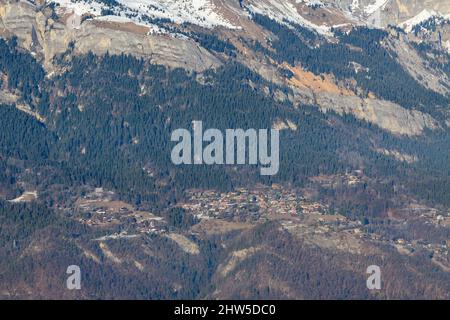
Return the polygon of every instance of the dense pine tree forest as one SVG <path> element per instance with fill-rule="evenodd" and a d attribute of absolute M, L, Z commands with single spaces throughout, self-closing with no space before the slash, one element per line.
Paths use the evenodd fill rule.
<path fill-rule="evenodd" d="M 289 94 L 289 89 L 274 85 L 239 63 L 228 60 L 220 68 L 200 74 L 156 65 L 128 55 L 68 55 L 55 58 L 63 73 L 46 79 L 44 70 L 34 58 L 17 47 L 16 40 L 7 41 L 0 39 L 0 72 L 8 80 L 0 86 L 21 95 L 18 103 L 26 104 L 46 120 L 41 121 L 11 105 L 0 105 L 0 269 L 0 282 L 8 280 L 11 285 L 23 275 L 44 268 L 57 270 L 53 276 L 63 278 L 65 270 L 58 269 L 59 265 L 69 265 L 73 256 L 81 256 L 91 297 L 114 298 L 190 299 L 207 296 L 222 280 L 214 278 L 213 272 L 230 252 L 250 246 L 264 246 L 267 250 L 258 252 L 232 272 L 262 264 L 261 273 L 272 271 L 278 281 L 300 283 L 294 291 L 305 298 L 369 298 L 362 275 L 356 285 L 353 273 L 338 268 L 344 261 L 354 265 L 364 265 L 377 258 L 394 280 L 407 282 L 406 289 L 414 297 L 415 288 L 406 275 L 388 265 L 405 263 L 425 268 L 425 273 L 433 283 L 444 283 L 448 279 L 432 267 L 421 265 L 420 255 L 412 257 L 398 256 L 390 251 L 386 260 L 370 255 L 360 260 L 351 255 L 342 256 L 328 250 L 309 247 L 280 229 L 276 221 L 262 225 L 253 233 L 223 235 L 229 247 L 219 246 L 219 236 L 200 241 L 199 256 L 188 255 L 167 238 L 153 236 L 134 242 L 119 241 L 108 244 L 114 252 L 125 255 L 150 247 L 150 256 L 138 256 L 150 265 L 150 273 L 136 273 L 133 262 L 124 262 L 120 271 L 108 265 L 101 269 L 85 252 L 101 256 L 100 249 L 85 235 L 93 231 L 76 221 L 62 218 L 58 210 L 70 198 L 60 191 L 56 200 L 52 190 L 78 191 L 79 186 L 103 187 L 117 193 L 119 199 L 164 217 L 171 228 L 185 231 L 199 222 L 176 204 L 186 199 L 187 189 L 214 189 L 222 191 L 275 183 L 296 187 L 304 187 L 312 176 L 339 174 L 359 169 L 375 182 L 351 187 L 321 188 L 316 196 L 327 200 L 332 212 L 362 221 L 368 230 L 386 232 L 386 236 L 407 238 L 408 231 L 421 233 L 414 229 L 388 234 L 387 210 L 397 205 L 397 191 L 440 208 L 450 206 L 450 129 L 442 129 L 414 138 L 395 136 L 353 116 L 320 112 L 317 106 L 305 105 L 295 109 L 290 101 L 278 102 L 271 97 L 277 89 Z M 300 63 L 315 74 L 332 73 L 341 78 L 354 77 L 365 90 L 409 108 L 417 108 L 439 116 L 434 110 L 441 105 L 448 105 L 449 99 L 422 87 L 378 44 L 386 36 L 385 32 L 360 28 L 348 34 L 340 34 L 340 44 L 322 43 L 320 36 L 300 27 L 292 31 L 262 16 L 254 16 L 255 20 L 277 36 L 272 43 L 277 52 L 267 52 L 261 44 L 255 43 L 255 48 L 281 62 Z M 278 119 L 290 119 L 299 129 L 281 131 L 280 172 L 276 177 L 260 177 L 258 167 L 205 166 L 177 167 L 170 162 L 171 131 L 180 128 L 191 129 L 192 120 L 202 120 L 205 128 L 270 128 Z M 256 285 L 244 288 L 229 298 L 277 298 L 283 293 L 268 286 L 260 289 L 256 272 L 247 281 Z M 232 56 L 236 48 L 229 43 L 208 35 L 198 34 L 197 41 L 209 49 Z M 373 140 L 380 146 L 417 156 L 417 163 L 401 162 L 373 151 Z M 25 190 L 19 180 L 35 187 L 40 193 L 39 201 L 28 204 L 9 203 Z M 49 255 L 33 261 L 34 251 L 17 260 L 17 252 L 44 244 L 52 248 Z M 279 254 L 289 256 L 292 263 L 273 271 Z M 356 74 L 347 66 L 351 60 L 367 67 L 369 71 Z M 423 237 L 441 239 L 449 236 L 430 228 Z M 311 276 L 319 265 L 326 269 L 311 281 Z M 85 241 L 87 247 L 79 248 L 73 238 Z M 156 277 L 154 271 L 162 269 L 165 273 Z"/>
<path fill-rule="evenodd" d="M 156 194 L 175 189 L 183 190 L 192 187 L 230 189 L 241 184 L 285 182 L 301 185 L 308 176 L 336 173 L 355 168 L 339 155 L 340 151 L 349 150 L 359 153 L 364 160 L 365 173 L 374 177 L 384 176 L 406 186 L 413 193 L 428 200 L 448 205 L 449 198 L 448 178 L 439 172 L 449 172 L 448 130 L 430 133 L 426 136 L 414 139 L 395 137 L 349 115 L 342 117 L 332 113 L 322 114 L 315 106 L 303 106 L 298 111 L 288 102 L 275 102 L 250 85 L 254 83 L 276 89 L 250 70 L 232 61 L 216 71 L 209 71 L 202 75 L 202 82 L 197 80 L 199 75 L 179 69 L 171 70 L 126 55 L 98 57 L 92 54 L 73 58 L 68 64 L 70 70 L 52 79 L 44 79 L 42 70 L 34 59 L 17 50 L 13 41 L 2 41 L 0 47 L 5 53 L 1 59 L 2 72 L 8 74 L 10 88 L 21 88 L 22 98 L 25 102 L 35 101 L 34 108 L 48 121 L 44 124 L 12 107 L 0 107 L 2 128 L 0 145 L 1 155 L 29 161 L 33 166 L 47 159 L 57 173 L 48 183 L 53 179 L 59 183 L 103 185 L 118 190 L 128 201 L 156 201 Z M 202 120 L 205 127 L 224 129 L 232 127 L 247 129 L 270 127 L 278 119 L 289 119 L 298 125 L 298 131 L 283 131 L 281 139 L 281 171 L 275 178 L 263 178 L 258 175 L 258 168 L 250 168 L 250 181 L 240 181 L 240 176 L 226 167 L 201 166 L 179 170 L 169 162 L 172 145 L 169 134 L 176 128 L 190 128 L 192 120 Z M 423 161 L 407 166 L 373 152 L 367 142 L 373 138 L 388 147 L 419 156 Z M 142 163 L 157 167 L 159 177 L 170 177 L 170 184 L 161 190 L 154 186 L 155 177 L 150 177 L 143 172 Z M 347 41 L 359 46 L 360 35 L 349 34 Z M 10 60 L 16 55 L 21 67 L 14 67 Z M 371 38 L 379 40 L 384 36 L 374 30 Z M 330 126 L 330 121 L 343 124 Z M 380 50 L 369 45 L 368 50 Z M 291 41 L 283 41 L 279 43 L 296 43 Z"/>

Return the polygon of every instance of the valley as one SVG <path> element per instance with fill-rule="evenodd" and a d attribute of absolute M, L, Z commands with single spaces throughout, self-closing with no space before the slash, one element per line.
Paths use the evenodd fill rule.
<path fill-rule="evenodd" d="M 0 0 L 0 299 L 252 299 L 449 299 L 450 286 L 450 70 L 448 1 L 362 0 L 358 1 L 242 0 L 160 1 Z M 189 130 L 200 121 L 205 128 L 279 130 L 279 170 L 273 175 L 261 176 L 262 163 L 212 165 L 208 163 L 179 166 L 171 161 L 172 133 L 181 128 Z M 82 290 L 67 290 L 65 282 L 68 265 L 81 266 Z M 381 267 L 384 286 L 379 290 L 368 290 L 366 269 L 372 264 Z"/>

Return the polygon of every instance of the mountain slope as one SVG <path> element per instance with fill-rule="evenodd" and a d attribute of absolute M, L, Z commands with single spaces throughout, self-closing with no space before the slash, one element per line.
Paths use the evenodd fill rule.
<path fill-rule="evenodd" d="M 85 299 L 449 299 L 450 169 L 449 56 L 439 35 L 447 26 L 439 17 L 447 2 L 363 1 L 230 1 L 226 0 L 196 1 L 10 1 L 0 0 L 0 127 L 5 128 L 0 135 L 0 299 L 52 298 Z M 170 160 L 172 131 L 181 128 L 191 129 L 193 120 L 202 120 L 205 128 L 275 128 L 280 130 L 280 171 L 275 177 L 261 177 L 259 166 L 175 166 Z M 371 27 L 373 16 L 395 25 L 432 6 L 437 13 L 429 19 L 415 19 L 402 28 L 393 26 L 380 29 Z M 376 264 L 383 269 L 383 289 L 375 292 L 366 289 L 367 266 Z M 82 271 L 82 291 L 65 290 L 67 265 L 78 264 Z"/>

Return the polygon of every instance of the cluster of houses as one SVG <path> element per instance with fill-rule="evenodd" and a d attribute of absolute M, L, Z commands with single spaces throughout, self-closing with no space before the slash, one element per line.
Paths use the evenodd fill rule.
<path fill-rule="evenodd" d="M 316 202 L 312 202 L 307 200 L 299 194 L 296 190 L 283 188 L 277 185 L 271 187 L 263 186 L 257 186 L 252 189 L 240 188 L 230 192 L 222 192 L 211 190 L 192 190 L 188 192 L 188 201 L 183 204 L 182 207 L 193 214 L 200 219 L 225 219 L 245 221 L 256 221 L 263 218 L 297 216 L 303 214 L 317 213 L 324 214 L 328 212 L 328 208 L 324 205 Z"/>
<path fill-rule="evenodd" d="M 106 191 L 102 189 L 95 189 L 95 191 L 78 199 L 75 205 L 75 213 L 79 222 L 93 227 L 108 228 L 116 226 L 127 227 L 140 234 L 156 234 L 165 232 L 167 226 L 164 219 L 149 212 L 138 210 L 131 205 L 121 201 L 114 200 L 114 193 Z"/>

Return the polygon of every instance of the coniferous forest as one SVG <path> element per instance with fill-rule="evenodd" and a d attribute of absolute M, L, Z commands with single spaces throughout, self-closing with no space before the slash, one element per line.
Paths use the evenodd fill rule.
<path fill-rule="evenodd" d="M 250 19 L 272 35 L 269 43 L 245 39 L 245 44 L 258 55 L 275 62 L 284 77 L 291 80 L 294 74 L 282 65 L 300 66 L 316 75 L 333 74 L 335 81 L 355 80 L 361 100 L 373 95 L 411 111 L 428 113 L 435 119 L 437 130 L 426 128 L 420 136 L 397 135 L 350 113 L 325 112 L 314 103 L 300 105 L 285 97 L 295 96 L 292 88 L 276 81 L 272 82 L 238 59 L 242 49 L 230 40 L 207 32 L 184 32 L 192 41 L 220 57 L 220 66 L 202 72 L 160 65 L 130 54 L 77 54 L 74 43 L 51 60 L 56 71 L 50 75 L 38 58 L 22 48 L 17 37 L 0 39 L 0 89 L 16 99 L 12 102 L 0 100 L 0 298 L 135 299 L 325 299 L 448 298 L 450 279 L 440 255 L 448 246 L 450 230 L 445 223 L 450 206 L 450 129 L 445 123 L 450 97 L 422 86 L 399 62 L 396 56 L 382 44 L 390 35 L 384 30 L 359 27 L 347 32 L 335 31 L 336 41 L 325 41 L 322 36 L 300 25 L 289 27 L 264 15 L 253 14 Z M 194 121 L 202 121 L 204 128 L 230 129 L 272 128 L 278 122 L 296 124 L 280 131 L 280 172 L 274 176 L 261 176 L 259 166 L 212 165 L 175 166 L 170 160 L 173 131 L 180 128 L 191 130 Z M 366 266 L 380 264 L 391 287 L 374 294 L 366 289 Z M 74 263 L 82 266 L 84 288 L 80 291 L 64 291 L 65 267 Z M 271 209 L 288 202 L 296 202 L 289 215 L 302 223 L 295 228 L 285 222 L 286 213 L 265 214 Z M 433 49 L 423 44 L 416 46 L 417 54 L 427 58 Z M 441 217 L 425 223 L 414 215 L 418 212 L 425 218 L 428 211 Z M 429 62 L 448 74 L 448 63 Z M 348 66 L 353 63 L 366 67 L 358 72 Z M 208 219 L 198 213 L 209 208 Z M 117 1 L 103 1 L 105 5 L 115 6 Z M 225 198 L 229 206 L 220 210 Z M 300 229 L 305 225 L 319 231 Z M 345 246 L 334 245 L 345 239 Z M 160 26 L 171 22 L 161 19 Z"/>

